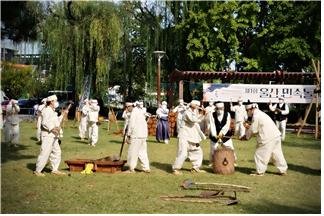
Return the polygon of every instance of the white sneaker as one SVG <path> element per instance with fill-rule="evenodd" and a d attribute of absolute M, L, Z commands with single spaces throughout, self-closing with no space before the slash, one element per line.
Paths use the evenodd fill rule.
<path fill-rule="evenodd" d="M 183 175 L 181 174 L 183 173 L 178 170 L 173 170 L 172 174 L 173 173 L 175 175 Z"/>
<path fill-rule="evenodd" d="M 44 177 L 45 175 L 45 174 L 40 172 L 34 171 L 33 174 L 39 177 Z"/>
<path fill-rule="evenodd" d="M 169 140 L 164 140 L 165 145 L 166 144 L 169 144 Z"/>
<path fill-rule="evenodd" d="M 192 168 L 191 171 L 191 173 L 206 173 L 206 171 L 205 170 L 201 170 L 198 168 Z"/>
<path fill-rule="evenodd" d="M 63 172 L 56 170 L 58 171 L 52 171 L 51 173 L 54 175 L 61 175 L 59 176 L 67 175 L 67 174 Z"/>
<path fill-rule="evenodd" d="M 259 177 L 264 176 L 264 173 L 260 173 L 254 172 L 249 174 L 251 175 L 249 176 L 261 176 Z"/>
<path fill-rule="evenodd" d="M 136 173 L 135 170 L 127 170 L 122 172 L 122 173 L 128 174 L 132 174 Z"/>
<path fill-rule="evenodd" d="M 149 169 L 147 170 L 143 170 L 144 173 L 151 173 L 151 170 Z"/>

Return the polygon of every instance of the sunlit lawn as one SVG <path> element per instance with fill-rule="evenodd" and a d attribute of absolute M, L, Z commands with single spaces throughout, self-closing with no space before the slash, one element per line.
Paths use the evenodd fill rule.
<path fill-rule="evenodd" d="M 148 139 L 148 151 L 152 173 L 120 174 L 95 173 L 88 175 L 73 172 L 70 176 L 54 176 L 49 173 L 49 168 L 45 169 L 46 177 L 37 177 L 32 174 L 39 151 L 40 145 L 36 143 L 35 138 L 36 131 L 34 122 L 21 122 L 21 142 L 18 148 L 14 149 L 6 147 L 2 142 L 1 151 L 1 213 L 166 213 L 203 213 L 207 214 L 228 213 L 234 214 L 243 213 L 320 213 L 321 205 L 321 169 L 320 164 L 321 154 L 320 141 L 315 141 L 312 135 L 303 135 L 299 138 L 289 132 L 283 145 L 283 149 L 289 168 L 287 176 L 279 176 L 274 166 L 270 165 L 265 176 L 261 177 L 248 176 L 250 172 L 255 169 L 253 158 L 255 147 L 255 138 L 249 141 L 242 141 L 234 140 L 238 162 L 235 174 L 226 176 L 214 174 L 208 166 L 209 140 L 203 141 L 204 161 L 203 168 L 208 173 L 192 174 L 188 171 L 191 167 L 190 162 L 185 162 L 183 176 L 175 176 L 171 174 L 171 164 L 175 161 L 176 151 L 176 138 L 172 138 L 169 145 L 158 144 L 153 136 Z M 67 166 L 63 161 L 75 158 L 95 159 L 119 154 L 122 137 L 113 133 L 115 124 L 108 133 L 106 121 L 100 125 L 99 142 L 95 148 L 89 146 L 78 138 L 78 131 L 77 124 L 70 120 L 65 127 L 62 148 L 62 160 L 60 169 L 67 171 Z M 160 200 L 160 196 L 171 195 L 198 194 L 200 191 L 184 191 L 179 186 L 183 180 L 189 178 L 197 182 L 213 182 L 234 184 L 248 186 L 252 188 L 250 193 L 238 193 L 239 204 L 230 206 L 202 203 L 190 203 Z M 122 158 L 126 160 L 127 152 L 127 145 L 124 150 Z"/>

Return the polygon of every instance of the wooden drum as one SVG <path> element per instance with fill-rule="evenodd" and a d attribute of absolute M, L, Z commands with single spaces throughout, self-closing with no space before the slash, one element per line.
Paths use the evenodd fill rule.
<path fill-rule="evenodd" d="M 234 164 L 235 162 L 234 151 L 231 149 L 226 147 L 222 147 L 215 150 L 213 156 L 213 171 L 218 174 L 228 175 L 229 174 L 233 174 L 235 170 Z"/>

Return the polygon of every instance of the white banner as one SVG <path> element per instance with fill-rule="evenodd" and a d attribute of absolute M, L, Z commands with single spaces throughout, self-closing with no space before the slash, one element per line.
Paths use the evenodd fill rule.
<path fill-rule="evenodd" d="M 314 93 L 315 85 L 278 85 L 256 84 L 223 84 L 203 83 L 203 101 L 214 101 L 231 102 L 229 101 L 237 102 L 238 98 L 241 97 L 245 103 L 248 99 L 252 102 L 261 103 L 269 103 L 269 101 L 276 103 L 280 96 L 285 98 L 285 103 L 311 103 L 312 98 Z"/>

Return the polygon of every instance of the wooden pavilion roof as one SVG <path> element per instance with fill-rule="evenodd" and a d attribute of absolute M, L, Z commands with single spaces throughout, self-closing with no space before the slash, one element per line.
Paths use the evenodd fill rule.
<path fill-rule="evenodd" d="M 246 79 L 244 78 L 253 79 L 259 79 L 280 80 L 286 80 L 295 79 L 306 78 L 306 77 L 315 79 L 316 77 L 315 73 L 311 72 L 304 73 L 302 72 L 284 72 L 280 71 L 268 72 L 228 72 L 198 71 L 181 71 L 177 69 L 175 69 L 170 75 L 170 82 L 174 82 L 182 80 L 187 80 L 198 79 L 202 80 L 217 79 L 217 78 L 222 79 L 228 79 L 232 80 L 239 79 Z"/>

